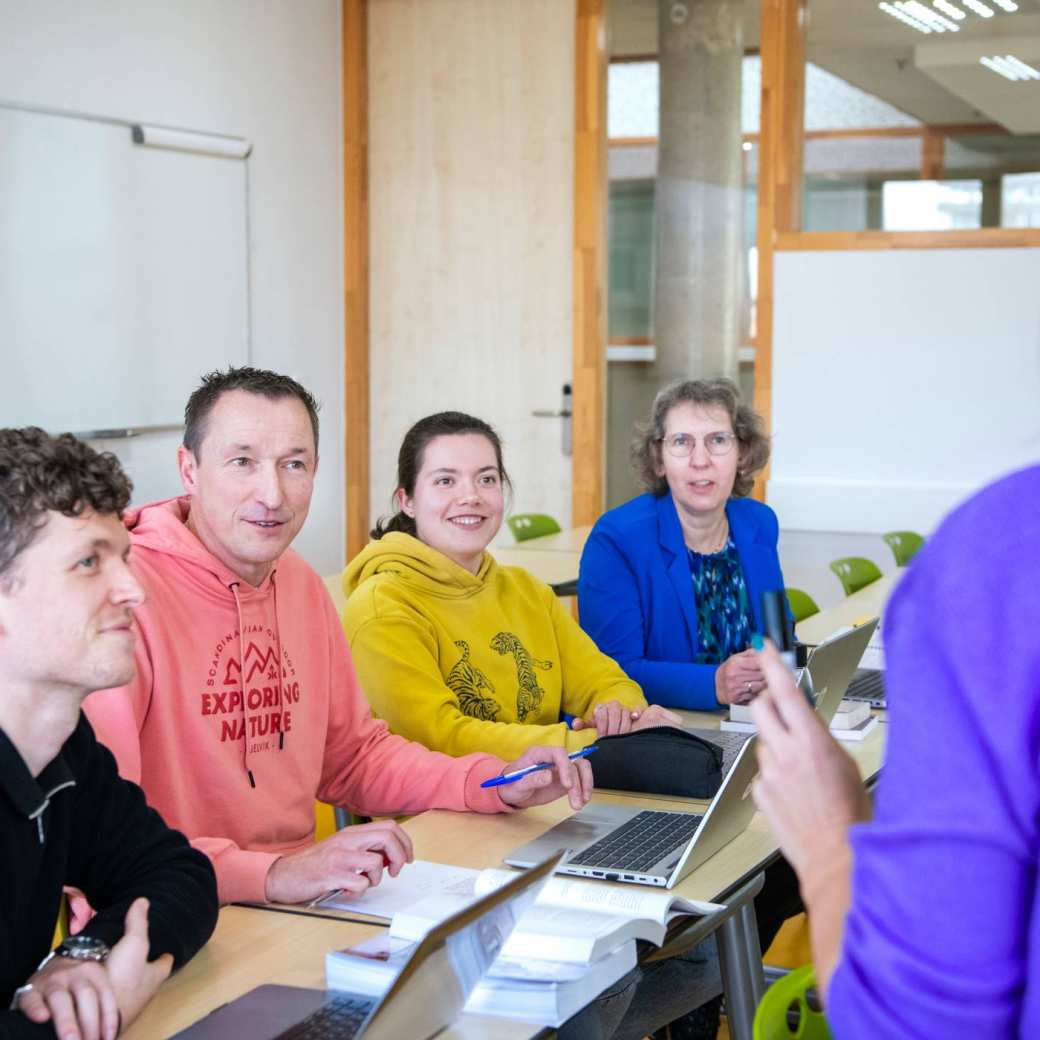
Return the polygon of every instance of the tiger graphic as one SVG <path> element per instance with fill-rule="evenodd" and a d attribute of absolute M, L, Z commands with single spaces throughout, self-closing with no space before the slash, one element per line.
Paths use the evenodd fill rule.
<path fill-rule="evenodd" d="M 517 636 L 508 632 L 500 632 L 491 639 L 490 647 L 501 655 L 512 655 L 517 671 L 518 686 L 516 704 L 518 722 L 523 722 L 529 714 L 537 711 L 546 692 L 539 686 L 534 669 L 549 670 L 554 666 L 551 661 L 537 659 L 531 656 L 524 647 Z"/>
<path fill-rule="evenodd" d="M 451 669 L 446 678 L 447 685 L 455 693 L 461 711 L 465 714 L 484 721 L 497 721 L 500 705 L 481 691 L 494 692 L 494 687 L 489 678 L 478 668 L 470 662 L 470 645 L 464 640 L 455 640 L 455 646 L 462 652 L 462 657 Z"/>

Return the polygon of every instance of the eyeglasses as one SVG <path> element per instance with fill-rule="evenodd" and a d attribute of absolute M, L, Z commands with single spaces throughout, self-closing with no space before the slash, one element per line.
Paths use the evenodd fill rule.
<path fill-rule="evenodd" d="M 693 434 L 685 433 L 676 433 L 657 439 L 663 445 L 670 455 L 677 458 L 689 457 L 695 449 L 697 439 Z M 717 431 L 704 435 L 703 442 L 708 453 L 714 456 L 720 456 L 728 454 L 735 444 L 736 438 L 734 434 L 726 431 Z"/>

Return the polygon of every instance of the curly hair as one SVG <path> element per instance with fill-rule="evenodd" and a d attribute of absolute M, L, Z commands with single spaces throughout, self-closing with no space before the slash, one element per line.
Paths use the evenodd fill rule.
<path fill-rule="evenodd" d="M 114 454 L 98 452 L 70 434 L 52 436 L 37 427 L 0 429 L 0 587 L 9 585 L 11 568 L 20 554 L 28 548 L 45 524 L 48 512 L 56 512 L 75 518 L 88 510 L 105 515 L 121 515 L 130 500 L 132 485 Z"/>
<path fill-rule="evenodd" d="M 738 469 L 732 492 L 733 497 L 746 497 L 753 488 L 755 474 L 767 464 L 770 453 L 770 443 L 761 418 L 753 409 L 742 403 L 737 386 L 727 378 L 705 380 L 680 380 L 663 387 L 654 398 L 649 419 L 636 425 L 630 448 L 631 461 L 637 476 L 645 489 L 656 495 L 662 495 L 668 491 L 667 480 L 657 473 L 662 464 L 661 447 L 667 415 L 677 404 L 688 403 L 703 408 L 720 408 L 728 414 L 739 446 Z"/>
<path fill-rule="evenodd" d="M 271 371 L 244 366 L 229 368 L 225 371 L 216 370 L 203 376 L 200 386 L 191 394 L 185 407 L 183 444 L 199 460 L 202 443 L 206 435 L 208 417 L 222 395 L 235 390 L 241 390 L 273 400 L 295 397 L 305 406 L 312 428 L 316 453 L 319 437 L 319 405 L 313 395 L 293 378 Z"/>
<path fill-rule="evenodd" d="M 406 433 L 399 450 L 396 489 L 402 489 L 410 497 L 414 495 L 417 477 L 421 471 L 427 446 L 435 437 L 447 435 L 477 434 L 485 437 L 493 447 L 501 482 L 506 489 L 510 489 L 510 481 L 504 467 L 501 441 L 495 430 L 483 420 L 461 412 L 447 411 L 428 416 L 416 422 Z M 397 531 L 417 536 L 416 521 L 399 509 L 394 515 L 380 519 L 370 534 L 373 540 L 393 531 Z"/>

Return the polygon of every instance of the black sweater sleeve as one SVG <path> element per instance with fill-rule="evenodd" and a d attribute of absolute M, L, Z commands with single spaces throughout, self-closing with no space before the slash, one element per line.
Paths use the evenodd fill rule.
<path fill-rule="evenodd" d="M 113 755 L 98 743 L 86 718 L 82 718 L 67 747 L 77 780 L 67 883 L 83 890 L 97 914 L 83 931 L 112 945 L 123 935 L 125 914 L 136 897 L 149 898 L 150 960 L 169 952 L 178 968 L 191 958 L 211 936 L 217 920 L 218 902 L 214 871 L 208 858 L 191 847 L 182 834 L 168 827 L 157 812 L 147 805 L 141 788 L 119 776 Z"/>

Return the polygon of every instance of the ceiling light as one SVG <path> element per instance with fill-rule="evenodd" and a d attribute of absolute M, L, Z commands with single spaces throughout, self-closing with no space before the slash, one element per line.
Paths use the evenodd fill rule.
<path fill-rule="evenodd" d="M 943 13 L 957 21 L 960 21 L 966 18 L 966 13 L 948 0 L 932 0 L 933 6 Z M 1005 2 L 1010 2 L 1010 0 L 1005 0 Z"/>
<path fill-rule="evenodd" d="M 994 13 L 993 10 L 980 0 L 961 0 L 965 7 L 981 17 L 986 18 L 992 17 Z"/>
<path fill-rule="evenodd" d="M 1018 4 L 1010 0 L 991 0 L 1004 11 L 1010 13 L 1014 12 L 1018 10 Z"/>
<path fill-rule="evenodd" d="M 894 17 L 918 31 L 929 35 L 933 30 L 927 25 L 912 17 L 899 8 L 890 3 L 883 1 L 878 4 L 880 10 Z"/>
<path fill-rule="evenodd" d="M 1040 80 L 1040 71 L 1017 58 L 1012 55 L 981 57 L 980 62 L 983 66 L 1011 81 Z"/>
<path fill-rule="evenodd" d="M 960 29 L 954 22 L 926 6 L 919 0 L 896 0 L 896 6 L 905 13 L 921 22 L 937 32 L 955 32 Z"/>

